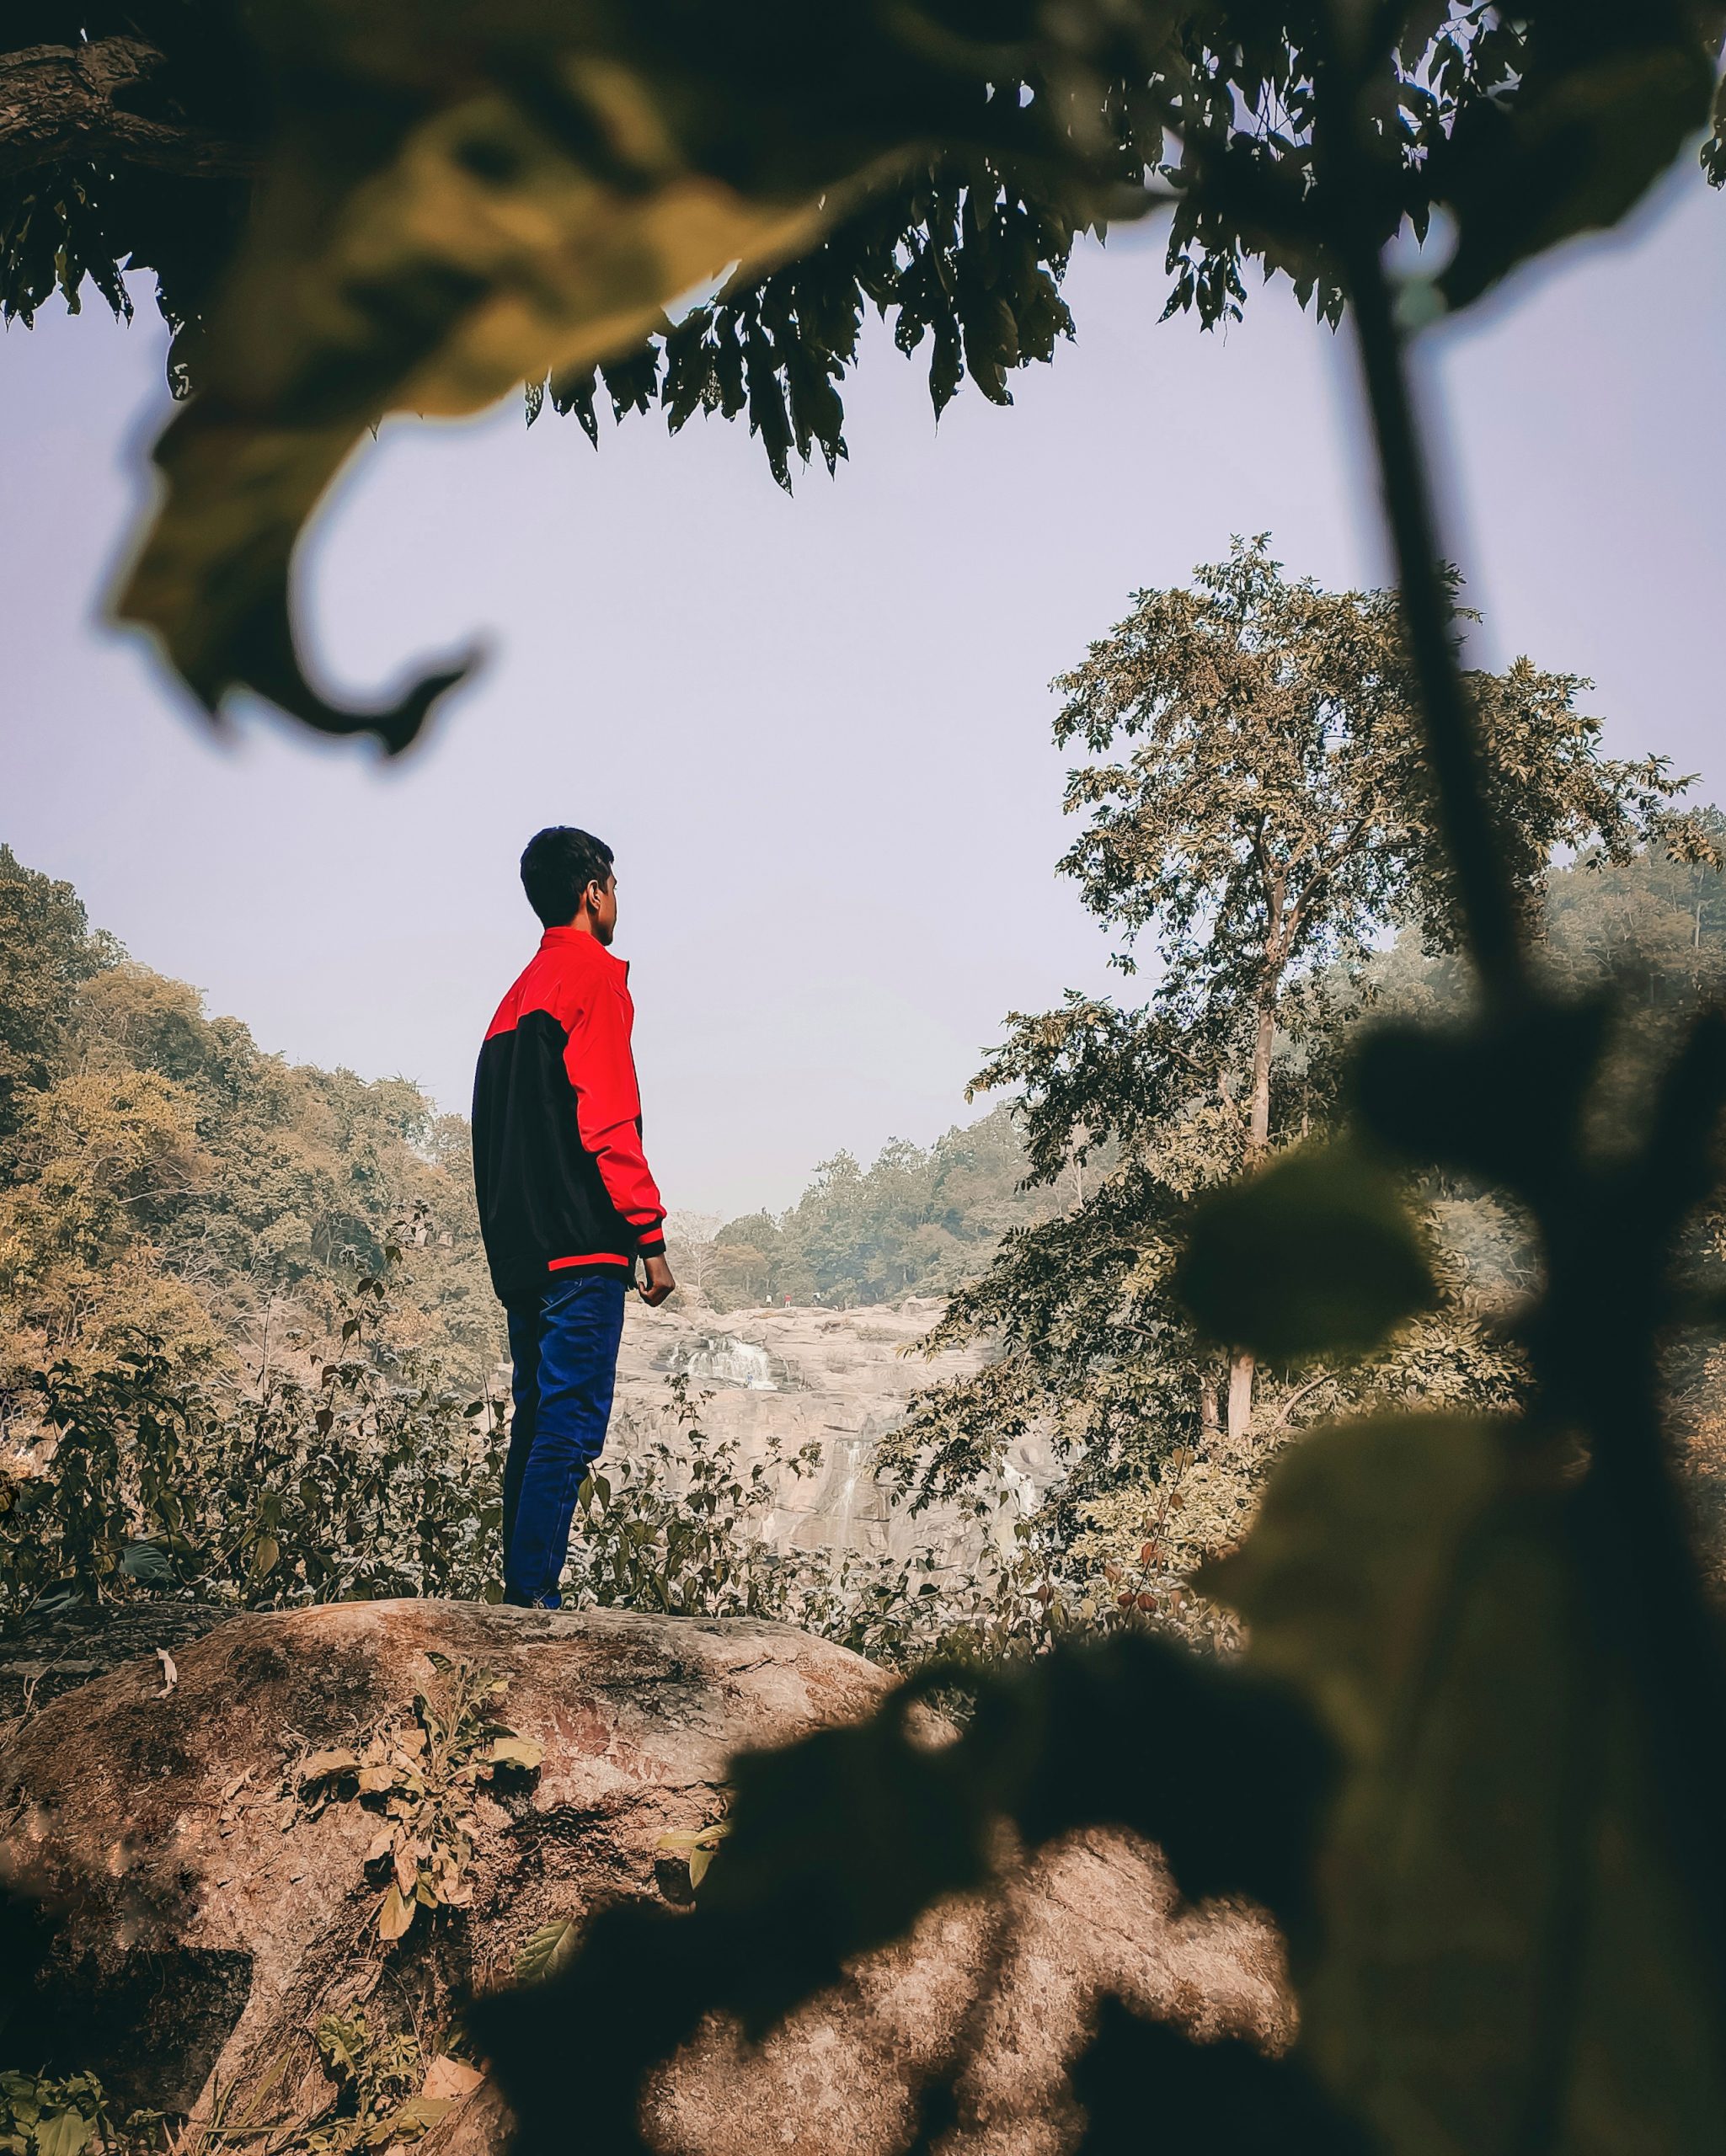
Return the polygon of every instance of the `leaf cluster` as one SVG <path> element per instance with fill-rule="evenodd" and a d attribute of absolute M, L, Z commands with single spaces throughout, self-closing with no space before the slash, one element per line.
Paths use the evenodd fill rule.
<path fill-rule="evenodd" d="M 288 2127 L 310 2156 L 353 2156 L 354 2151 L 408 2146 L 420 2139 L 452 2109 L 457 2097 L 444 2089 L 452 2079 L 472 2086 L 479 2078 L 473 2069 L 442 2054 L 427 2064 L 419 2038 L 411 2031 L 379 2027 L 363 2008 L 342 2014 L 326 2014 L 318 2020 L 312 2033 L 325 2073 L 335 2086 L 334 2100 L 316 2116 Z"/>
<path fill-rule="evenodd" d="M 56 1595 L 99 1600 L 145 1584 L 254 1608 L 419 1593 L 497 1597 L 495 1533 L 502 1514 L 493 1402 L 463 1402 L 433 1357 L 397 1353 L 382 1336 L 391 1315 L 382 1279 L 368 1278 L 338 1306 L 339 1337 L 312 1383 L 278 1372 L 254 1398 L 236 1400 L 216 1387 L 186 1385 L 183 1371 L 158 1349 L 125 1349 L 112 1366 L 86 1372 L 61 1362 L 42 1374 L 41 1405 L 49 1438 L 0 1481 L 0 1575 L 7 1614 L 15 1618 Z"/>
<path fill-rule="evenodd" d="M 85 2073 L 64 2076 L 0 2071 L 0 2148 L 8 2156 L 83 2156 L 90 2149 L 105 2151 L 125 2146 L 125 2139 L 109 2117 L 106 2094 L 99 2078 Z"/>
<path fill-rule="evenodd" d="M 602 391 L 617 420 L 658 406 L 674 435 L 697 413 L 744 419 L 761 444 L 775 480 L 789 491 L 793 456 L 806 466 L 819 453 L 831 473 L 847 452 L 841 383 L 856 364 L 862 328 L 869 312 L 892 322 L 894 344 L 908 356 L 929 343 L 929 397 L 938 419 L 967 378 L 993 403 L 1011 404 L 1009 375 L 1034 361 L 1048 361 L 1074 325 L 1060 290 L 1074 240 L 1074 205 L 1029 192 L 1019 173 L 984 155 L 936 166 L 868 196 L 862 207 L 800 258 L 763 278 L 735 280 L 715 298 L 667 323 L 633 353 L 529 386 L 527 408 L 530 424 L 548 401 L 558 414 L 574 414 L 596 447 L 600 440 L 597 400 Z"/>

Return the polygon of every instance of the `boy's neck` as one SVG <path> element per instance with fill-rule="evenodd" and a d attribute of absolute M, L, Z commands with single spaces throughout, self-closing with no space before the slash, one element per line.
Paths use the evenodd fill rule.
<path fill-rule="evenodd" d="M 597 942 L 602 948 L 607 947 L 609 939 L 600 935 L 596 921 L 590 912 L 585 910 L 569 922 L 563 924 L 552 924 L 552 929 L 558 932 L 574 932 L 582 934 Z"/>

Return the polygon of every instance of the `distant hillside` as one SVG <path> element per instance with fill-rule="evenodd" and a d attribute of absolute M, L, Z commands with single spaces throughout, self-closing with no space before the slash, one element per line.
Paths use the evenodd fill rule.
<path fill-rule="evenodd" d="M 437 1347 L 456 1369 L 476 1378 L 496 1361 L 503 1331 L 479 1253 L 464 1119 L 443 1116 L 414 1084 L 296 1065 L 261 1050 L 240 1020 L 206 1015 L 198 991 L 132 960 L 112 938 L 92 931 L 72 887 L 29 870 L 0 846 L 0 1428 L 29 1414 L 37 1379 L 56 1362 L 95 1372 L 136 1353 L 163 1351 L 175 1369 L 254 1382 L 265 1364 L 308 1352 L 329 1326 L 339 1283 L 377 1269 L 396 1225 L 409 1224 L 411 1286 L 390 1319 L 399 1345 Z"/>
<path fill-rule="evenodd" d="M 843 1151 L 821 1165 L 803 1197 L 783 1214 L 754 1213 L 724 1224 L 703 1246 L 685 1234 L 672 1257 L 720 1310 L 767 1301 L 847 1306 L 896 1301 L 907 1294 L 945 1294 L 985 1270 L 1001 1238 L 1012 1229 L 1046 1219 L 1072 1202 L 1074 1187 L 1023 1192 L 1024 1158 L 1009 1110 L 1002 1105 L 970 1126 L 954 1128 L 925 1150 L 900 1139 L 890 1142 L 868 1168 Z"/>

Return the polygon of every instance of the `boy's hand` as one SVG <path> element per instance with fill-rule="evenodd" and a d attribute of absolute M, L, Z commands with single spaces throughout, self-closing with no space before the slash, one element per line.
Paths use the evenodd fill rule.
<path fill-rule="evenodd" d="M 661 1255 L 645 1257 L 643 1261 L 645 1276 L 637 1289 L 648 1307 L 657 1307 L 665 1302 L 675 1290 L 676 1284 L 666 1257 Z"/>

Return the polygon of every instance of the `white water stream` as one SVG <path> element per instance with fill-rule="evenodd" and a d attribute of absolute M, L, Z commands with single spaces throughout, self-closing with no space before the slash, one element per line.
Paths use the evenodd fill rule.
<path fill-rule="evenodd" d="M 725 1334 L 701 1334 L 687 1344 L 679 1343 L 667 1365 L 672 1374 L 684 1374 L 699 1380 L 714 1381 L 751 1390 L 776 1392 L 783 1389 L 774 1374 L 774 1358 L 762 1348 Z"/>

